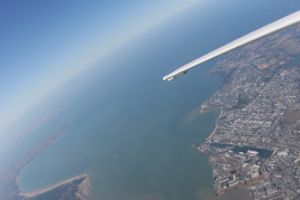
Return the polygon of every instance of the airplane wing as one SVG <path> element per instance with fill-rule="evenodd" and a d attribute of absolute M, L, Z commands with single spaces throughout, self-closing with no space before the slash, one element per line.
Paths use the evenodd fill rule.
<path fill-rule="evenodd" d="M 167 75 L 163 77 L 163 81 L 164 80 L 170 81 L 184 74 L 189 70 L 199 65 L 200 64 L 212 59 L 225 53 L 258 39 L 275 32 L 300 22 L 300 11 L 291 14 L 278 20 L 273 22 L 243 36 L 227 44 L 208 53 L 180 67 L 174 71 Z"/>

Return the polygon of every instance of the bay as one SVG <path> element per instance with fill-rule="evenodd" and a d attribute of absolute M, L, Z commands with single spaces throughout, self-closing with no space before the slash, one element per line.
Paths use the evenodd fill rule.
<path fill-rule="evenodd" d="M 162 81 L 162 77 L 173 69 L 239 36 L 252 30 L 281 15 L 277 11 L 283 2 L 268 8 L 271 14 L 265 15 L 263 8 L 257 9 L 259 2 L 247 6 L 232 0 L 230 4 L 221 6 L 212 4 L 207 7 L 199 6 L 177 16 L 153 28 L 134 40 L 130 41 L 107 59 L 99 63 L 91 70 L 84 74 L 62 91 L 60 97 L 53 106 L 58 106 L 63 108 L 56 121 L 72 121 L 67 134 L 58 142 L 31 162 L 22 172 L 20 176 L 20 185 L 23 191 L 29 191 L 49 185 L 84 172 L 88 173 L 92 180 L 92 199 L 117 200 L 125 200 L 146 199 L 157 200 L 208 199 L 213 196 L 212 185 L 212 173 L 208 161 L 208 155 L 201 154 L 192 147 L 193 143 L 205 139 L 213 128 L 218 113 L 211 112 L 203 114 L 195 114 L 201 103 L 212 95 L 221 85 L 221 78 L 207 75 L 209 70 L 215 63 L 211 61 L 184 77 L 168 83 Z M 255 18 L 249 17 L 249 12 L 257 10 Z M 287 8 L 282 13 L 291 11 L 295 8 Z M 228 34 L 221 37 L 218 30 Z M 266 1 L 260 6 L 265 6 L 271 1 Z M 244 26 L 237 26 L 245 23 L 245 19 L 248 24 Z"/>

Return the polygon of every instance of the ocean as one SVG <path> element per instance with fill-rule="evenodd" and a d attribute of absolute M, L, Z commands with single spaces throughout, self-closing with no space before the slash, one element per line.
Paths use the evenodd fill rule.
<path fill-rule="evenodd" d="M 24 168 L 20 175 L 20 186 L 23 191 L 30 191 L 50 185 L 67 178 L 86 172 L 92 177 L 92 200 L 117 200 L 180 200 L 211 199 L 213 195 L 213 188 L 212 171 L 208 162 L 208 156 L 199 152 L 193 148 L 192 144 L 202 142 L 212 130 L 218 113 L 212 111 L 204 114 L 199 114 L 199 106 L 215 92 L 222 84 L 221 78 L 216 76 L 209 76 L 208 72 L 214 65 L 215 61 L 211 61 L 194 70 L 183 77 L 170 82 L 163 82 L 162 78 L 165 74 L 211 50 L 261 26 L 297 9 L 284 1 L 279 1 L 270 5 L 271 1 L 244 3 L 233 0 L 228 3 L 214 1 L 210 4 L 193 8 L 154 27 L 138 37 L 134 40 L 129 41 L 106 59 L 100 62 L 93 68 L 79 77 L 63 89 L 57 93 L 52 107 L 59 108 L 59 113 L 48 126 L 57 126 L 57 123 L 69 125 L 67 133 L 55 144 L 40 155 Z"/>

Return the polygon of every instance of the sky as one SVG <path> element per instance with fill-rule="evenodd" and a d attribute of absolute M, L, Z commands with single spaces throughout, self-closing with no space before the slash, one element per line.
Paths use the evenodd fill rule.
<path fill-rule="evenodd" d="M 0 12 L 0 89 L 1 93 L 0 104 L 0 135 L 9 126 L 14 124 L 17 119 L 31 110 L 36 104 L 44 99 L 56 90 L 103 58 L 112 54 L 114 50 L 151 28 L 161 23 L 171 17 L 193 6 L 206 4 L 208 0 L 168 0 L 160 1 L 156 0 L 148 1 L 129 0 L 125 1 L 108 0 L 102 1 L 81 1 L 53 0 L 49 1 L 31 0 L 24 1 L 10 0 L 1 1 Z"/>
<path fill-rule="evenodd" d="M 282 4 L 286 9 L 278 10 L 278 16 L 268 15 L 269 4 L 264 2 L 265 7 L 250 7 L 259 4 L 260 0 L 250 1 L 230 0 L 226 1 L 214 0 L 153 0 L 149 1 L 133 0 L 45 0 L 2 0 L 0 4 L 0 104 L 0 142 L 4 136 L 6 132 L 28 113 L 33 110 L 36 105 L 46 99 L 57 90 L 85 71 L 93 67 L 103 67 L 103 65 L 94 65 L 113 54 L 115 50 L 138 37 L 149 30 L 154 29 L 167 20 L 191 8 L 196 7 L 209 15 L 210 10 L 205 7 L 210 4 L 215 9 L 230 5 L 240 6 L 244 4 L 249 7 L 249 20 L 255 20 L 256 15 L 252 15 L 255 9 L 266 10 L 265 20 L 257 20 L 267 23 L 284 16 L 297 9 L 293 0 L 280 0 L 276 1 L 266 0 L 274 4 Z M 250 27 L 246 21 L 240 28 L 250 31 L 260 27 Z M 223 34 L 231 34 L 231 30 L 227 32 L 224 24 L 219 24 L 220 29 L 224 29 Z M 233 15 L 239 15 L 237 9 Z M 233 39 L 239 35 L 232 35 Z M 208 18 L 207 23 L 211 22 Z"/>

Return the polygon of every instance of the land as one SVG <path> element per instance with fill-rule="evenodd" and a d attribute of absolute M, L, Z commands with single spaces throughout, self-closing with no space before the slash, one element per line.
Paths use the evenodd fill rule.
<path fill-rule="evenodd" d="M 76 176 L 45 188 L 40 189 L 35 191 L 29 192 L 20 193 L 20 196 L 25 200 L 39 200 L 50 199 L 48 200 L 57 199 L 78 200 L 87 200 L 89 196 L 90 180 L 89 176 L 87 174 L 83 174 L 83 175 Z"/>
<path fill-rule="evenodd" d="M 265 199 L 300 199 L 300 63 L 300 24 L 294 26 L 256 41 L 248 45 L 233 51 L 220 58 L 215 67 L 211 70 L 210 74 L 218 74 L 223 77 L 224 83 L 213 96 L 201 105 L 201 113 L 213 109 L 220 109 L 221 111 L 212 134 L 201 144 L 197 146 L 200 151 L 210 153 L 210 162 L 213 169 L 214 187 L 217 196 L 237 188 L 246 189 L 249 193 L 252 199 L 258 200 Z"/>
<path fill-rule="evenodd" d="M 31 162 L 34 158 L 47 149 L 60 139 L 63 136 L 67 129 L 67 125 L 59 130 L 55 133 L 46 138 L 30 150 L 20 159 L 15 162 L 5 171 L 0 175 L 0 195 L 1 199 L 10 200 L 45 200 L 49 199 L 74 200 L 87 200 L 89 195 L 90 185 L 90 180 L 89 176 L 85 174 L 68 179 L 56 184 L 43 189 L 27 193 L 21 193 L 18 183 L 18 177 L 22 169 Z"/>
<path fill-rule="evenodd" d="M 250 200 L 250 197 L 248 191 L 245 189 L 237 189 L 229 191 L 223 195 L 219 196 L 216 196 L 211 199 L 212 200 Z"/>
<path fill-rule="evenodd" d="M 201 144 L 195 147 L 199 150 L 210 154 L 210 162 L 213 169 L 214 188 L 216 193 L 221 199 L 240 198 L 245 198 L 245 190 L 249 193 L 251 199 L 257 200 L 268 199 L 300 199 L 300 193 L 300 54 L 300 24 L 261 39 L 227 54 L 221 58 L 211 72 L 213 74 L 220 74 L 224 80 L 222 87 L 209 99 L 201 105 L 200 112 L 206 112 L 213 109 L 220 109 L 220 114 L 212 134 Z M 23 158 L 17 161 L 6 171 L 0 175 L 0 198 L 7 200 L 39 200 L 46 199 L 87 200 L 89 195 L 90 181 L 89 176 L 85 174 L 68 179 L 46 188 L 28 193 L 20 192 L 17 179 L 20 171 L 38 155 L 56 142 L 66 132 L 64 128 L 46 139 L 28 152 Z M 240 196 L 234 198 L 231 194 Z M 232 191 L 243 191 L 237 193 Z"/>

